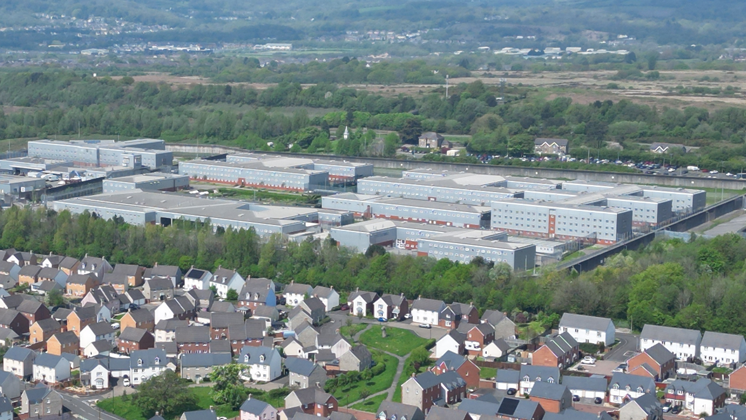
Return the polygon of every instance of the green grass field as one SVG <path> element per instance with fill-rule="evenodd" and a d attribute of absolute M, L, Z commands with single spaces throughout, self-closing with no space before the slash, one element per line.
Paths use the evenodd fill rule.
<path fill-rule="evenodd" d="M 340 334 L 346 337 L 351 337 L 363 330 L 367 327 L 367 324 L 355 324 L 348 326 L 344 326 L 340 328 Z"/>
<path fill-rule="evenodd" d="M 427 340 L 418 336 L 413 331 L 396 328 L 386 327 L 387 337 L 383 338 L 381 332 L 381 326 L 375 325 L 363 333 L 360 337 L 360 341 L 366 346 L 383 350 L 400 356 L 404 356 L 409 353 L 414 349 L 427 343 Z"/>
<path fill-rule="evenodd" d="M 497 369 L 496 368 L 482 367 L 480 371 L 480 378 L 485 379 L 495 378 Z"/>
<path fill-rule="evenodd" d="M 386 399 L 387 395 L 386 393 L 370 398 L 363 402 L 360 402 L 351 406 L 352 409 L 368 412 L 375 413 L 378 408 L 382 402 Z"/>
<path fill-rule="evenodd" d="M 337 389 L 333 394 L 338 400 L 340 405 L 347 405 L 361 399 L 360 391 L 366 387 L 372 393 L 376 393 L 388 389 L 392 384 L 398 365 L 398 360 L 390 355 L 382 354 L 385 361 L 386 368 L 384 372 L 374 377 L 367 381 L 362 380 L 354 384 Z"/>

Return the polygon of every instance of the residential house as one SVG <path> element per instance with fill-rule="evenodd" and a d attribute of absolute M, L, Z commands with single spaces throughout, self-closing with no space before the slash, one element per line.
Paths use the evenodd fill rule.
<path fill-rule="evenodd" d="M 297 306 L 307 298 L 312 297 L 313 289 L 310 285 L 292 282 L 284 287 L 283 294 L 284 299 L 285 297 L 285 304 L 288 306 Z"/>
<path fill-rule="evenodd" d="M 146 281 L 156 277 L 162 277 L 169 278 L 172 282 L 173 288 L 177 288 L 183 286 L 183 274 L 181 270 L 178 266 L 164 265 L 160 265 L 157 263 L 151 268 L 146 268 L 143 274 L 143 280 Z"/>
<path fill-rule="evenodd" d="M 506 390 L 511 389 L 518 390 L 521 379 L 520 371 L 516 370 L 508 369 L 498 369 L 496 373 L 496 389 L 501 390 Z"/>
<path fill-rule="evenodd" d="M 79 336 L 81 331 L 90 324 L 98 322 L 98 309 L 96 305 L 90 305 L 92 306 L 80 307 L 75 307 L 71 313 L 67 317 L 67 330 L 72 331 Z"/>
<path fill-rule="evenodd" d="M 110 381 L 109 358 L 91 358 L 81 361 L 80 368 L 80 379 L 83 386 L 91 389 L 102 390 L 109 389 Z"/>
<path fill-rule="evenodd" d="M 304 311 L 309 314 L 312 320 L 312 324 L 320 324 L 323 319 L 326 315 L 326 311 L 324 303 L 318 298 L 314 297 L 303 300 L 298 306 Z"/>
<path fill-rule="evenodd" d="M 495 341 L 494 333 L 494 329 L 491 325 L 486 323 L 474 324 L 467 324 L 465 323 L 460 325 L 467 327 L 471 326 L 466 333 L 466 339 L 464 343 L 465 350 L 469 355 L 480 356 L 484 347 Z"/>
<path fill-rule="evenodd" d="M 277 420 L 277 409 L 271 405 L 263 401 L 253 398 L 250 393 L 247 399 L 240 407 L 240 420 Z"/>
<path fill-rule="evenodd" d="M 32 252 L 15 252 L 10 255 L 7 259 L 7 261 L 14 263 L 22 267 L 32 265 L 36 266 L 38 260 L 36 255 Z"/>
<path fill-rule="evenodd" d="M 746 361 L 746 341 L 742 335 L 729 334 L 706 331 L 702 339 L 700 346 L 700 357 L 704 364 L 710 365 L 714 364 L 722 366 L 731 366 Z"/>
<path fill-rule="evenodd" d="M 210 313 L 210 337 L 217 339 L 225 339 L 228 335 L 228 327 L 231 325 L 243 325 L 245 322 L 244 314 L 239 312 L 232 313 Z"/>
<path fill-rule="evenodd" d="M 138 265 L 126 264 L 116 264 L 116 265 L 111 273 L 124 274 L 127 278 L 127 283 L 129 287 L 138 287 L 143 285 L 143 277 L 145 269 Z"/>
<path fill-rule="evenodd" d="M 432 371 L 427 371 L 410 378 L 401 385 L 402 391 L 402 403 L 412 405 L 419 408 L 426 413 L 433 405 L 449 405 L 457 403 L 466 397 L 466 383 L 462 377 L 454 371 L 449 371 L 437 376 Z"/>
<path fill-rule="evenodd" d="M 634 375 L 647 376 L 652 378 L 657 381 L 663 381 L 673 375 L 675 371 L 675 363 L 676 359 L 675 355 L 665 348 L 662 344 L 658 343 L 631 358 L 627 362 L 627 372 Z"/>
<path fill-rule="evenodd" d="M 135 327 L 130 327 L 123 330 L 117 339 L 117 346 L 120 353 L 129 354 L 133 351 L 140 350 L 146 350 L 155 347 L 155 336 L 147 330 Z"/>
<path fill-rule="evenodd" d="M 174 289 L 172 281 L 166 277 L 154 277 L 144 282 L 143 290 L 146 300 L 150 302 L 157 301 L 163 301 L 173 299 L 174 295 Z"/>
<path fill-rule="evenodd" d="M 50 251 L 49 255 L 43 256 L 38 256 L 37 261 L 42 268 L 59 268 L 60 264 L 65 257 L 63 256 L 52 254 Z"/>
<path fill-rule="evenodd" d="M 56 333 L 47 341 L 47 353 L 60 356 L 63 353 L 68 353 L 77 355 L 81 346 L 80 345 L 80 341 L 77 335 L 71 331 Z"/>
<path fill-rule="evenodd" d="M 661 344 L 674 354 L 678 360 L 692 360 L 699 357 L 699 353 L 702 339 L 702 334 L 697 330 L 693 330 L 671 327 L 652 325 L 646 324 L 643 328 L 640 337 L 640 350 L 643 351 L 651 347 L 656 344 Z"/>
<path fill-rule="evenodd" d="M 231 364 L 232 358 L 230 353 L 218 353 L 220 354 L 205 353 L 199 354 L 195 353 L 193 354 L 183 354 L 179 359 L 181 378 L 191 380 L 196 383 L 200 383 L 203 379 L 208 378 L 216 366 Z"/>
<path fill-rule="evenodd" d="M 66 294 L 73 297 L 83 297 L 89 293 L 94 288 L 100 284 L 94 276 L 87 274 L 73 274 L 68 277 L 66 285 Z"/>
<path fill-rule="evenodd" d="M 21 267 L 17 264 L 11 262 L 3 260 L 4 261 L 0 261 L 0 274 L 13 278 L 17 283 Z"/>
<path fill-rule="evenodd" d="M 113 272 L 113 268 L 105 258 L 89 257 L 87 254 L 80 262 L 77 268 L 77 274 L 91 274 L 99 280 L 103 278 L 104 274 Z"/>
<path fill-rule="evenodd" d="M 556 384 L 560 383 L 560 373 L 558 368 L 554 367 L 531 365 L 522 365 L 520 371 L 520 379 L 518 391 L 522 394 L 530 394 L 533 387 L 537 382 L 545 382 L 551 384 Z"/>
<path fill-rule="evenodd" d="M 358 287 L 355 292 L 350 293 L 348 296 L 348 304 L 351 315 L 360 316 L 364 317 L 370 315 L 374 315 L 374 310 L 373 308 L 374 302 L 379 298 L 376 292 L 360 291 Z"/>
<path fill-rule="evenodd" d="M 63 404 L 61 396 L 55 391 L 49 387 L 43 384 L 38 384 L 36 387 L 25 390 L 21 397 L 21 405 L 20 414 L 36 418 L 49 415 L 61 415 L 63 410 Z"/>
<path fill-rule="evenodd" d="M 54 281 L 48 281 L 40 281 L 31 286 L 31 291 L 39 294 L 44 296 L 49 293 L 53 290 L 57 290 L 63 295 L 65 290 L 63 286 Z M 0 290 L 0 293 L 2 293 L 2 290 Z"/>
<path fill-rule="evenodd" d="M 340 358 L 346 353 L 352 349 L 351 345 L 345 338 L 340 335 L 338 330 L 334 329 L 331 324 L 328 324 L 322 327 L 320 332 L 316 338 L 316 347 L 320 350 L 330 350 L 336 358 Z M 301 339 L 306 334 L 301 334 Z"/>
<path fill-rule="evenodd" d="M 621 404 L 628 400 L 637 398 L 647 393 L 655 393 L 655 383 L 652 378 L 618 372 L 613 375 L 608 387 L 609 391 L 609 402 L 616 404 Z"/>
<path fill-rule="evenodd" d="M 539 403 L 546 413 L 559 413 L 568 408 L 572 408 L 572 399 L 573 397 L 570 391 L 565 385 L 555 384 L 551 384 L 544 382 L 537 382 L 533 387 L 530 394 L 530 400 Z"/>
<path fill-rule="evenodd" d="M 87 347 L 91 342 L 103 340 L 108 341 L 113 346 L 115 334 L 115 331 L 109 322 L 103 321 L 101 322 L 93 323 L 86 326 L 80 333 L 80 347 L 83 348 Z"/>
<path fill-rule="evenodd" d="M 309 356 L 309 354 L 305 352 L 304 346 L 294 337 L 290 336 L 283 341 L 279 346 L 283 349 L 283 353 L 286 358 L 294 357 L 292 358 L 307 359 Z"/>
<path fill-rule="evenodd" d="M 536 138 L 534 145 L 534 153 L 540 155 L 552 154 L 559 155 L 563 155 L 567 154 L 568 150 L 568 145 L 569 143 L 567 139 L 541 138 Z"/>
<path fill-rule="evenodd" d="M 71 372 L 74 370 L 79 369 L 79 367 L 81 359 L 79 355 L 71 353 L 70 353 L 63 352 L 59 355 L 66 360 L 67 360 L 70 366 Z"/>
<path fill-rule="evenodd" d="M 122 332 L 128 328 L 140 328 L 148 331 L 153 332 L 155 325 L 155 319 L 152 313 L 146 309 L 139 309 L 135 310 L 128 310 L 126 314 L 120 319 L 120 328 Z"/>
<path fill-rule="evenodd" d="M 360 372 L 371 367 L 372 363 L 372 356 L 369 350 L 363 345 L 358 345 L 353 347 L 339 357 L 339 367 L 340 371 L 345 372 L 353 371 Z"/>
<path fill-rule="evenodd" d="M 481 356 L 486 359 L 492 358 L 493 359 L 499 359 L 506 355 L 510 351 L 510 347 L 504 339 L 500 338 L 500 339 L 495 340 L 483 347 Z"/>
<path fill-rule="evenodd" d="M 427 414 L 426 420 L 474 420 L 469 413 L 462 410 L 457 410 L 441 407 L 435 406 L 430 409 Z"/>
<path fill-rule="evenodd" d="M 10 294 L 6 291 L 13 288 L 17 286 L 18 282 L 17 278 L 14 278 L 8 275 L 0 274 L 0 289 L 0 293 L 3 293 L 2 297 Z"/>
<path fill-rule="evenodd" d="M 191 289 L 183 296 L 191 301 L 195 308 L 195 311 L 200 311 L 205 312 L 209 311 L 213 304 L 214 300 L 214 294 L 211 289 L 202 290 L 196 289 Z"/>
<path fill-rule="evenodd" d="M 273 324 L 279 320 L 279 312 L 275 306 L 268 306 L 262 305 L 253 310 L 252 311 L 251 319 L 261 320 L 265 322 L 267 328 L 271 328 Z"/>
<path fill-rule="evenodd" d="M 598 375 L 594 375 L 590 377 L 578 376 L 564 376 L 561 383 L 568 388 L 573 396 L 590 400 L 594 400 L 597 398 L 605 399 L 608 384 L 605 377 Z"/>
<path fill-rule="evenodd" d="M 43 353 L 36 356 L 33 365 L 33 380 L 50 384 L 56 384 L 68 380 L 71 376 L 70 363 L 64 358 L 62 356 L 49 353 Z"/>
<path fill-rule="evenodd" d="M 497 413 L 495 416 L 489 415 L 480 416 L 480 420 L 504 420 L 530 420 L 543 419 L 545 413 L 541 405 L 534 401 L 511 398 L 504 398 L 498 402 L 500 405 Z"/>
<path fill-rule="evenodd" d="M 619 420 L 659 420 L 663 419 L 663 411 L 660 402 L 655 396 L 654 394 L 642 394 L 639 396 L 629 400 L 626 404 L 619 409 Z"/>
<path fill-rule="evenodd" d="M 180 416 L 179 420 L 217 420 L 217 416 L 214 410 L 210 409 L 208 410 L 201 410 L 195 411 L 185 412 Z"/>
<path fill-rule="evenodd" d="M 435 357 L 439 358 L 449 352 L 452 352 L 456 354 L 466 354 L 465 345 L 467 334 L 455 329 L 450 331 L 441 338 L 437 340 L 434 353 Z"/>
<path fill-rule="evenodd" d="M 101 282 L 102 283 L 111 287 L 119 294 L 123 294 L 129 290 L 129 277 L 126 273 L 118 272 L 113 272 L 111 273 L 105 273 Z"/>
<path fill-rule="evenodd" d="M 459 413 L 466 413 L 474 420 L 480 420 L 483 418 L 487 418 L 490 416 L 496 416 L 500 406 L 499 400 L 489 401 L 484 399 L 480 400 L 472 397 L 472 398 L 464 400 L 457 409 Z M 428 415 L 433 412 L 432 410 Z"/>
<path fill-rule="evenodd" d="M 179 328 L 188 326 L 188 321 L 184 320 L 174 319 L 165 319 L 157 322 L 155 329 L 155 342 L 175 342 L 175 331 Z"/>
<path fill-rule="evenodd" d="M 16 399 L 20 397 L 23 389 L 25 389 L 24 385 L 18 377 L 13 374 L 9 372 L 1 371 L 0 374 L 0 394 L 8 398 L 12 399 Z"/>
<path fill-rule="evenodd" d="M 206 326 L 190 326 L 186 327 L 178 328 L 175 333 L 175 342 L 177 343 L 179 354 L 189 353 L 209 353 L 210 333 L 210 328 Z"/>
<path fill-rule="evenodd" d="M 196 312 L 196 308 L 192 301 L 186 296 L 178 296 L 173 299 L 162 302 L 154 311 L 154 320 L 156 324 L 163 320 L 172 319 L 187 320 L 191 320 L 194 316 Z"/>
<path fill-rule="evenodd" d="M 264 278 L 253 278 L 249 277 L 240 291 L 239 294 L 238 306 L 242 308 L 247 308 L 253 310 L 260 306 L 271 306 L 273 307 L 277 305 L 277 298 L 275 292 L 275 283 L 271 280 Z"/>
<path fill-rule="evenodd" d="M 50 339 L 54 334 L 62 331 L 62 327 L 60 323 L 51 318 L 47 318 L 40 321 L 36 321 L 29 329 L 29 342 L 32 344 L 43 343 Z"/>
<path fill-rule="evenodd" d="M 313 387 L 304 389 L 294 390 L 285 397 L 285 410 L 297 407 L 304 413 L 322 417 L 327 417 L 338 410 L 338 402 L 335 397 L 323 391 L 322 387 Z"/>
<path fill-rule="evenodd" d="M 68 275 L 62 271 L 56 268 L 43 268 L 39 271 L 38 278 L 38 282 L 47 282 L 45 281 L 53 282 L 58 285 L 64 288 L 67 281 Z"/>
<path fill-rule="evenodd" d="M 373 303 L 374 309 L 374 317 L 379 319 L 383 318 L 388 320 L 391 319 L 402 321 L 409 312 L 409 304 L 403 293 L 399 295 L 389 294 L 384 294 Z"/>
<path fill-rule="evenodd" d="M 48 308 L 41 302 L 29 296 L 23 295 L 25 296 L 21 302 L 15 307 L 15 310 L 22 314 L 28 321 L 29 326 L 37 321 L 50 318 L 51 314 Z"/>
<path fill-rule="evenodd" d="M 717 410 L 725 405 L 726 393 L 721 386 L 709 379 L 701 378 L 694 382 L 677 379 L 667 384 L 665 391 L 664 398 L 673 405 L 679 405 L 697 415 L 704 413 L 709 416 L 715 414 Z"/>
<path fill-rule="evenodd" d="M 218 297 L 226 299 L 228 290 L 232 290 L 239 292 L 245 284 L 244 278 L 235 270 L 229 270 L 219 266 L 219 267 L 210 278 L 208 288 L 215 286 Z"/>
<path fill-rule="evenodd" d="M 602 344 L 606 346 L 611 346 L 615 341 L 615 327 L 611 319 L 607 318 L 568 313 L 564 313 L 559 324 L 559 333 L 567 332 L 579 343 L 585 343 Z"/>
<path fill-rule="evenodd" d="M 227 338 L 230 343 L 233 354 L 238 354 L 244 346 L 262 346 L 267 333 L 264 322 L 259 320 L 247 319 L 243 325 L 230 325 L 228 328 L 228 336 Z"/>
<path fill-rule="evenodd" d="M 728 380 L 728 387 L 731 391 L 734 396 L 736 395 L 740 396 L 741 394 L 746 393 L 746 365 L 742 365 L 730 373 Z"/>
<path fill-rule="evenodd" d="M 29 332 L 29 326 L 30 328 L 29 320 L 22 314 L 18 311 L 13 309 L 4 309 L 0 309 L 0 327 L 9 329 L 11 330 L 20 336 Z"/>
<path fill-rule="evenodd" d="M 138 289 L 131 289 L 124 293 L 125 294 L 120 294 L 118 297 L 120 304 L 119 310 L 125 311 L 134 308 L 138 308 L 143 305 L 145 305 L 146 301 L 144 294 Z"/>
<path fill-rule="evenodd" d="M 327 378 L 326 370 L 321 366 L 307 359 L 296 357 L 287 357 L 285 360 L 285 366 L 288 372 L 289 378 L 289 387 L 296 389 L 301 389 L 316 386 L 320 386 L 323 388 L 326 382 Z"/>
<path fill-rule="evenodd" d="M 322 286 L 317 286 L 313 289 L 312 294 L 313 296 L 321 300 L 325 307 L 325 312 L 331 312 L 335 308 L 339 306 L 339 293 L 332 287 L 327 288 Z"/>
<path fill-rule="evenodd" d="M 607 412 L 603 411 L 598 414 L 587 412 L 578 411 L 574 409 L 567 409 L 560 413 L 546 413 L 543 418 L 543 420 L 613 420 L 614 418 L 610 416 Z"/>
<path fill-rule="evenodd" d="M 480 378 L 480 368 L 473 362 L 466 357 L 449 351 L 437 360 L 434 365 L 430 370 L 437 375 L 445 373 L 449 371 L 455 371 L 462 377 L 468 387 L 474 389 L 479 388 Z"/>
<path fill-rule="evenodd" d="M 376 419 L 379 420 L 403 419 L 410 420 L 425 420 L 425 414 L 418 408 L 410 405 L 383 400 L 376 411 Z"/>
<path fill-rule="evenodd" d="M 447 306 L 439 313 L 439 326 L 447 328 L 456 328 L 462 323 L 476 324 L 479 323 L 479 317 L 477 308 L 472 303 L 466 304 L 455 302 Z"/>
<path fill-rule="evenodd" d="M 130 377 L 133 385 L 138 385 L 152 377 L 160 374 L 168 368 L 168 358 L 163 350 L 153 348 L 153 349 L 131 351 L 130 356 Z"/>
<path fill-rule="evenodd" d="M 39 281 L 38 275 L 42 268 L 38 266 L 34 265 L 28 265 L 22 267 L 19 273 L 18 280 L 19 284 L 25 284 L 29 286 Z"/>
<path fill-rule="evenodd" d="M 37 354 L 28 348 L 16 346 L 11 346 L 6 352 L 3 358 L 3 371 L 11 373 L 20 378 L 25 379 L 33 375 L 33 365 Z"/>
<path fill-rule="evenodd" d="M 431 325 L 438 325 L 440 313 L 444 310 L 446 306 L 444 302 L 440 300 L 424 299 L 421 296 L 412 302 L 410 312 L 412 316 L 412 322 L 416 324 Z"/>
<path fill-rule="evenodd" d="M 91 343 L 87 346 L 82 349 L 82 355 L 87 358 L 90 358 L 98 356 L 107 356 L 111 354 L 114 347 L 110 341 L 104 340 L 96 341 Z"/>
<path fill-rule="evenodd" d="M 238 363 L 247 366 L 245 371 L 252 380 L 257 381 L 268 382 L 277 378 L 282 374 L 281 357 L 278 351 L 273 348 L 261 346 L 256 347 L 248 346 L 243 346 L 239 354 Z"/>
<path fill-rule="evenodd" d="M 62 271 L 69 276 L 77 273 L 77 270 L 81 262 L 77 259 L 72 257 L 64 257 L 57 268 L 58 268 Z"/>
<path fill-rule="evenodd" d="M 190 289 L 205 290 L 210 288 L 208 284 L 212 276 L 212 273 L 206 270 L 197 269 L 192 266 L 187 272 L 184 276 L 184 290 L 192 290 Z"/>
<path fill-rule="evenodd" d="M 575 363 L 579 357 L 579 344 L 569 333 L 563 332 L 558 335 L 553 337 L 544 345 L 533 353 L 532 360 L 532 365 L 566 368 Z"/>
<path fill-rule="evenodd" d="M 425 132 L 420 135 L 418 139 L 418 147 L 422 148 L 437 149 L 441 147 L 444 141 L 444 137 L 438 133 L 432 132 Z"/>
<path fill-rule="evenodd" d="M 483 314 L 481 321 L 483 323 L 489 323 L 495 330 L 495 338 L 497 339 L 502 338 L 507 340 L 516 338 L 516 328 L 515 323 L 511 320 L 502 312 L 494 310 L 486 310 Z"/>

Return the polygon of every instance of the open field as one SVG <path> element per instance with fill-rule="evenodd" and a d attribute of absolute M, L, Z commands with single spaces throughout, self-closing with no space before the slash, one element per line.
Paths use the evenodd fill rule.
<path fill-rule="evenodd" d="M 375 325 L 363 333 L 360 337 L 360 342 L 367 346 L 389 352 L 401 356 L 405 356 L 414 349 L 425 344 L 427 340 L 418 336 L 411 331 L 397 328 L 386 327 L 387 338 L 383 338 L 382 333 L 381 326 Z"/>

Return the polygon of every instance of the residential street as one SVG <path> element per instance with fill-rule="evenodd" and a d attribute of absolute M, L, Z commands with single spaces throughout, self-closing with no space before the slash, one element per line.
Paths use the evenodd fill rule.
<path fill-rule="evenodd" d="M 631 357 L 632 357 L 637 350 L 637 341 L 638 337 L 629 333 L 616 332 L 615 336 L 620 342 L 605 356 L 605 360 L 620 362 L 626 362 Z"/>
<path fill-rule="evenodd" d="M 85 400 L 73 395 L 58 391 L 58 393 L 61 397 L 63 402 L 63 406 L 71 411 L 74 415 L 79 416 L 87 420 L 124 420 L 124 419 L 106 412 L 96 407 L 91 407 L 89 404 L 89 400 L 98 398 L 87 397 L 90 399 Z"/>

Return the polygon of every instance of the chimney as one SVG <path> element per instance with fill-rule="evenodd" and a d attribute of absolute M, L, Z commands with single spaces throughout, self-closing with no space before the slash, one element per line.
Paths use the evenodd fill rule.
<path fill-rule="evenodd" d="M 247 400 L 251 400 L 252 395 L 253 394 L 249 393 L 247 399 Z"/>
<path fill-rule="evenodd" d="M 194 265 L 191 265 L 191 269 L 195 268 L 194 267 Z"/>
<path fill-rule="evenodd" d="M 321 389 L 321 386 L 319 382 L 317 382 L 315 383 L 317 388 Z"/>
<path fill-rule="evenodd" d="M 158 262 L 155 262 L 154 267 L 157 267 L 158 266 Z"/>
<path fill-rule="evenodd" d="M 418 300 L 421 300 L 421 295 L 418 295 Z"/>
<path fill-rule="evenodd" d="M 359 292 L 359 287 L 357 287 L 356 290 L 356 292 Z"/>
<path fill-rule="evenodd" d="M 218 268 L 219 271 L 222 267 L 221 263 Z"/>
<path fill-rule="evenodd" d="M 291 284 L 290 282 L 291 285 L 294 284 L 294 280 L 291 280 Z"/>
<path fill-rule="evenodd" d="M 85 258 L 89 257 L 88 256 L 87 252 L 84 257 Z"/>

